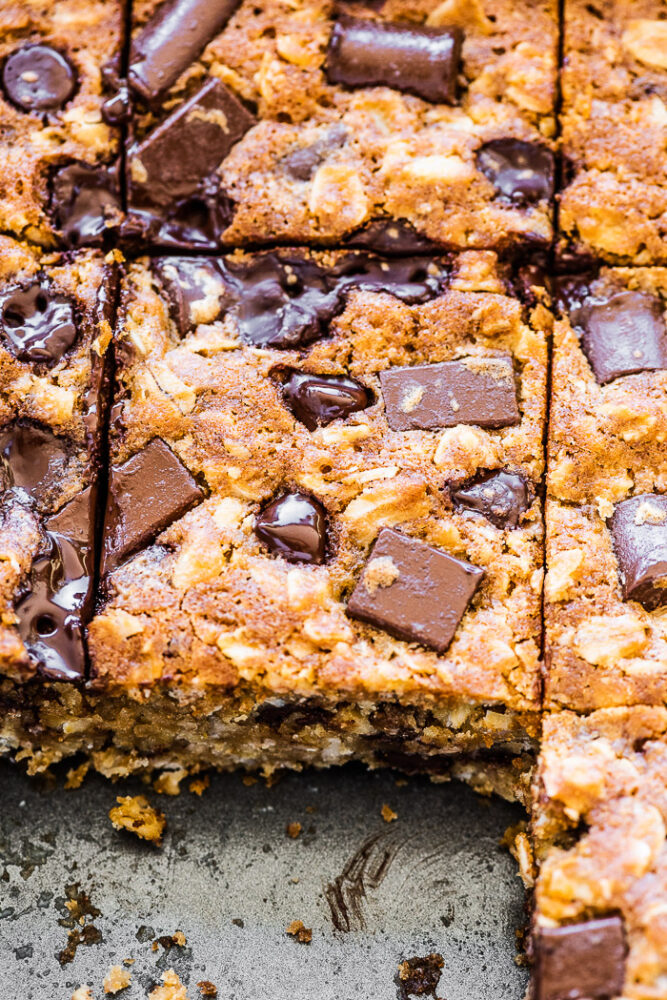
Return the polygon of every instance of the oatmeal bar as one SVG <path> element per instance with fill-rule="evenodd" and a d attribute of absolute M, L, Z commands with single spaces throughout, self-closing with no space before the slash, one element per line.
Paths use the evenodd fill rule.
<path fill-rule="evenodd" d="M 665 324 L 667 269 L 603 268 L 598 274 L 562 280 L 558 296 L 562 316 L 555 322 L 548 457 L 546 619 L 547 641 L 546 705 L 587 711 L 617 705 L 667 703 L 667 620 L 663 614 L 667 596 L 667 339 Z"/>
<path fill-rule="evenodd" d="M 118 167 L 121 134 L 118 122 L 123 102 L 119 79 L 124 18 L 124 0 L 0 0 L 0 230 L 49 247 L 62 243 L 70 246 L 101 245 L 121 219 Z"/>
<path fill-rule="evenodd" d="M 532 940 L 535 1000 L 621 1000 L 662 1000 L 667 994 L 667 712 L 662 708 L 638 707 L 597 711 L 584 718 L 566 711 L 545 718 L 534 805 L 533 831 L 540 870 L 536 885 Z"/>
<path fill-rule="evenodd" d="M 525 305 L 512 293 L 511 274 L 489 253 L 469 253 L 455 259 L 383 259 L 358 251 L 323 253 L 289 249 L 214 259 L 141 259 L 129 265 L 123 282 L 116 345 L 116 389 L 111 414 L 109 487 L 102 559 L 104 603 L 88 629 L 92 667 L 88 720 L 50 746 L 54 756 L 85 747 L 106 773 L 162 764 L 236 766 L 327 765 L 353 758 L 439 774 L 457 766 L 469 781 L 489 783 L 496 756 L 517 784 L 538 723 L 542 525 L 536 485 L 541 475 L 548 313 L 541 304 Z"/>
<path fill-rule="evenodd" d="M 561 77 L 563 100 L 561 120 L 564 189 L 559 197 L 560 250 L 563 255 L 592 255 L 615 264 L 667 264 L 667 15 L 664 0 L 564 0 L 564 63 Z"/>
<path fill-rule="evenodd" d="M 0 703 L 3 693 L 2 675 L 23 682 L 36 674 L 51 679 L 84 679 L 86 666 L 82 628 L 91 613 L 94 572 L 95 500 L 105 382 L 105 355 L 112 336 L 114 284 L 113 269 L 91 250 L 67 257 L 39 253 L 6 237 L 0 237 Z"/>
<path fill-rule="evenodd" d="M 451 248 L 494 248 L 521 240 L 544 242 L 550 240 L 554 166 L 557 6 L 554 0 L 471 0 L 386 0 L 385 4 L 310 0 L 269 0 L 265 3 L 233 0 L 139 0 L 133 6 L 128 81 L 133 107 L 127 164 L 130 216 L 124 235 L 141 246 L 204 248 L 278 242 L 339 245 L 343 240 L 385 252 L 409 253 L 435 244 Z"/>

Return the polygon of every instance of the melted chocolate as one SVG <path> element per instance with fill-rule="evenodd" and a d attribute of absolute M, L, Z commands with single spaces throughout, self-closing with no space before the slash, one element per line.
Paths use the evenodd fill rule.
<path fill-rule="evenodd" d="M 0 301 L 0 314 L 3 335 L 9 342 L 20 361 L 56 363 L 73 344 L 78 334 L 71 302 L 62 295 L 53 294 L 45 283 L 37 282 L 27 287 L 10 290 Z"/>
<path fill-rule="evenodd" d="M 345 418 L 350 414 L 367 408 L 372 403 L 372 397 L 367 388 L 354 379 L 336 375 L 320 375 L 302 372 L 293 372 L 283 386 L 283 396 L 288 407 L 294 415 L 312 431 L 319 426 L 325 426 L 339 418 Z"/>
<path fill-rule="evenodd" d="M 61 231 L 63 240 L 70 246 L 101 246 L 117 227 L 120 216 L 120 198 L 115 168 L 96 168 L 80 163 L 72 163 L 57 170 L 52 177 L 50 207 L 56 227 Z"/>
<path fill-rule="evenodd" d="M 39 503 L 43 502 L 50 492 L 64 477 L 68 461 L 68 448 L 65 440 L 57 437 L 48 429 L 39 425 L 20 421 L 0 429 L 0 462 L 2 467 L 5 488 L 12 487 L 21 489 Z"/>
<path fill-rule="evenodd" d="M 4 64 L 2 75 L 3 88 L 9 100 L 22 111 L 30 112 L 53 111 L 62 107 L 73 95 L 76 85 L 76 76 L 73 68 L 67 58 L 58 51 L 47 45 L 41 44 L 32 44 L 18 49 L 9 55 Z"/>
<path fill-rule="evenodd" d="M 326 529 L 326 516 L 323 506 L 306 494 L 296 493 L 288 493 L 276 499 L 263 508 L 256 518 L 254 531 L 258 538 L 274 553 L 281 556 L 290 562 L 313 564 L 321 564 L 325 561 L 327 536 Z"/>

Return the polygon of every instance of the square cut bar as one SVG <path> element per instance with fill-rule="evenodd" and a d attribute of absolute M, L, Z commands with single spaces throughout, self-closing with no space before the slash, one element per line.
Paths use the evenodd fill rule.
<path fill-rule="evenodd" d="M 0 676 L 23 682 L 37 675 L 54 680 L 84 680 L 86 663 L 83 629 L 92 612 L 95 565 L 95 513 L 103 415 L 107 383 L 105 358 L 111 342 L 115 291 L 115 271 L 95 250 L 66 255 L 40 253 L 5 237 L 0 237 L 0 555 Z M 0 703 L 11 688 L 10 680 L 0 681 Z"/>
<path fill-rule="evenodd" d="M 85 748 L 98 768 L 109 775 L 158 766 L 274 767 L 331 764 L 351 759 L 444 775 L 453 771 L 482 787 L 519 795 L 538 724 L 542 518 L 536 486 L 541 476 L 545 402 L 546 341 L 551 315 L 541 304 L 524 305 L 513 292 L 513 275 L 490 253 L 469 253 L 450 259 L 380 259 L 365 252 L 284 250 L 211 259 L 140 259 L 126 267 L 116 337 L 116 386 L 111 416 L 109 497 L 105 527 L 103 601 L 88 631 L 92 667 L 87 720 L 72 728 L 49 707 L 54 734 L 42 738 L 40 762 Z M 513 422 L 496 428 L 477 427 L 471 410 L 461 425 L 395 432 L 387 421 L 380 375 L 394 368 L 510 356 L 514 373 Z M 362 621 L 355 617 L 351 593 L 362 584 L 385 602 L 398 586 L 413 603 L 410 623 L 396 623 L 366 604 Z M 433 567 L 456 584 L 437 601 L 423 600 Z M 370 552 L 389 533 L 395 545 L 377 559 Z M 462 593 L 457 585 L 466 574 L 475 584 Z M 488 389 L 481 365 L 480 393 Z"/>
<path fill-rule="evenodd" d="M 118 116 L 123 114 L 123 88 L 119 81 L 125 12 L 124 0 L 91 0 L 87 2 L 48 0 L 36 4 L 0 1 L 0 230 L 46 246 L 102 245 L 120 222 L 119 154 L 122 136 Z"/>
<path fill-rule="evenodd" d="M 602 0 L 593 4 L 583 0 L 564 0 L 564 57 L 562 80 L 561 144 L 564 159 L 563 190 L 560 195 L 559 232 L 560 252 L 564 255 L 591 255 L 611 263 L 644 265 L 667 264 L 667 24 L 663 0 Z"/>
<path fill-rule="evenodd" d="M 452 249 L 496 248 L 522 240 L 548 242 L 552 233 L 554 109 L 558 35 L 556 0 L 444 3 L 433 0 L 387 0 L 382 6 L 300 0 L 296 3 L 192 0 L 144 0 L 134 4 L 127 80 L 134 107 L 127 161 L 130 216 L 125 236 L 141 245 L 195 249 L 282 242 L 337 246 L 345 242 L 386 252 L 408 253 L 435 245 Z"/>
<path fill-rule="evenodd" d="M 563 279 L 557 294 L 560 316 L 555 322 L 547 474 L 547 576 L 545 586 L 547 674 L 545 692 L 547 708 L 563 707 L 584 711 L 618 705 L 667 703 L 667 500 L 667 268 L 603 268 L 597 275 Z"/>
<path fill-rule="evenodd" d="M 662 707 L 638 707 L 598 710 L 583 718 L 567 711 L 545 717 L 534 797 L 532 825 L 538 871 L 534 895 L 532 942 L 535 1000 L 660 1000 L 667 988 L 667 713 Z"/>

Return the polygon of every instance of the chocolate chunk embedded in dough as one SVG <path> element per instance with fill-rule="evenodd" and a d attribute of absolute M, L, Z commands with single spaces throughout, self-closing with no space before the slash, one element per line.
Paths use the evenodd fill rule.
<path fill-rule="evenodd" d="M 414 24 L 386 22 L 343 16 L 335 24 L 330 38 L 325 69 L 329 82 L 353 87 L 366 86 L 386 86 L 414 94 L 428 101 L 452 104 L 456 103 L 456 86 L 461 54 L 462 34 L 459 28 L 429 28 Z"/>
<path fill-rule="evenodd" d="M 274 553 L 291 562 L 314 564 L 322 564 L 326 556 L 326 514 L 323 506 L 307 494 L 293 492 L 281 496 L 264 507 L 257 516 L 254 529 L 256 536 Z"/>
<path fill-rule="evenodd" d="M 617 915 L 558 927 L 539 928 L 534 939 L 536 1000 L 613 1000 L 623 992 L 627 951 L 622 920 Z"/>
<path fill-rule="evenodd" d="M 240 0 L 168 0 L 158 7 L 153 16 L 132 41 L 128 72 L 129 85 L 147 101 L 151 102 L 160 97 L 192 62 L 196 60 L 213 37 L 220 32 L 239 5 Z"/>
<path fill-rule="evenodd" d="M 497 194 L 519 204 L 533 203 L 552 198 L 554 190 L 554 157 L 552 152 L 543 145 L 510 138 L 491 140 L 477 151 L 477 166 L 494 185 Z"/>
<path fill-rule="evenodd" d="M 311 431 L 320 426 L 325 426 L 339 418 L 344 418 L 353 413 L 364 409 L 371 404 L 371 396 L 368 390 L 357 380 L 337 375 L 320 375 L 302 372 L 293 372 L 283 386 L 283 396 L 290 410 Z"/>
<path fill-rule="evenodd" d="M 442 653 L 446 651 L 467 608 L 484 574 L 484 570 L 427 544 L 389 528 L 383 528 L 379 534 L 348 604 L 348 613 L 354 618 L 362 620 L 403 640 L 416 642 Z"/>
<path fill-rule="evenodd" d="M 35 44 L 25 46 L 11 53 L 5 61 L 2 74 L 2 82 L 6 95 L 12 103 L 25 112 L 36 112 L 60 109 L 73 95 L 76 84 L 76 76 L 73 68 L 65 56 L 48 45 Z"/>
<path fill-rule="evenodd" d="M 61 231 L 64 242 L 69 246 L 101 246 L 107 236 L 111 236 L 120 222 L 121 208 L 116 169 L 103 167 L 96 168 L 82 163 L 73 163 L 57 170 L 52 177 L 50 207 L 56 227 Z"/>
<path fill-rule="evenodd" d="M 598 383 L 604 384 L 624 375 L 667 368 L 667 333 L 662 304 L 657 297 L 642 292 L 626 290 L 604 299 L 587 298 L 581 306 L 572 312 L 572 320 L 582 331 L 582 344 Z"/>
<path fill-rule="evenodd" d="M 624 599 L 637 601 L 650 611 L 667 604 L 667 496 L 656 494 L 643 494 L 623 501 L 617 505 L 610 521 L 613 543 L 618 563 Z"/>
<path fill-rule="evenodd" d="M 0 325 L 4 336 L 19 359 L 23 361 L 53 363 L 59 360 L 72 345 L 78 335 L 71 302 L 65 296 L 54 294 L 44 283 L 36 282 L 29 286 L 8 291 L 0 300 Z"/>
<path fill-rule="evenodd" d="M 255 120 L 231 91 L 217 79 L 211 78 L 188 100 L 181 104 L 158 126 L 128 152 L 128 180 L 130 204 L 168 207 L 177 201 L 189 198 L 226 157 L 235 143 L 255 124 Z"/>
<path fill-rule="evenodd" d="M 204 494 L 188 470 L 170 448 L 160 438 L 156 438 L 120 466 L 112 466 L 109 477 L 109 491 L 105 516 L 102 561 L 102 573 L 106 574 L 117 567 L 122 560 L 154 540 L 159 533 L 203 499 Z"/>
<path fill-rule="evenodd" d="M 236 300 L 236 296 L 225 276 L 223 267 L 216 259 L 176 257 L 172 258 L 159 258 L 153 261 L 153 269 L 159 279 L 170 307 L 170 313 L 181 335 L 184 336 L 200 323 L 211 323 L 218 319 L 229 305 Z"/>
<path fill-rule="evenodd" d="M 389 369 L 380 373 L 380 378 L 388 423 L 392 430 L 432 429 L 467 424 L 488 428 L 500 428 L 518 423 L 520 419 L 511 357 L 507 355 L 498 357 L 470 357 L 459 360 L 434 364 Z"/>
<path fill-rule="evenodd" d="M 69 449 L 66 441 L 56 436 L 46 427 L 25 422 L 17 422 L 0 429 L 0 466 L 3 472 L 4 486 L 20 488 L 39 503 L 44 501 L 65 476 L 69 457 Z"/>
<path fill-rule="evenodd" d="M 486 473 L 451 493 L 452 499 L 460 506 L 481 514 L 499 528 L 513 528 L 517 526 L 521 516 L 528 506 L 528 497 L 526 483 L 522 476 L 502 471 Z"/>

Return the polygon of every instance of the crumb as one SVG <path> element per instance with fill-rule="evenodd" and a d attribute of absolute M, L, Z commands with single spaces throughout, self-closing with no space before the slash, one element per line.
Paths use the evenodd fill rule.
<path fill-rule="evenodd" d="M 242 781 L 246 787 L 250 787 L 257 783 L 258 779 L 254 776 L 249 774 L 243 776 Z"/>
<path fill-rule="evenodd" d="M 436 952 L 424 957 L 416 957 L 403 960 L 398 967 L 397 983 L 401 1000 L 407 1000 L 412 996 L 421 996 L 428 994 L 435 997 L 437 988 L 444 965 L 444 961 L 441 955 Z"/>
<path fill-rule="evenodd" d="M 149 1000 L 188 1000 L 186 988 L 182 983 L 179 977 L 173 969 L 168 969 L 162 976 L 163 985 L 155 987 L 149 995 Z"/>
<path fill-rule="evenodd" d="M 103 981 L 103 987 L 106 994 L 115 994 L 128 987 L 131 982 L 131 976 L 129 972 L 117 964 L 110 969 Z"/>
<path fill-rule="evenodd" d="M 308 805 L 305 810 L 307 813 L 312 814 L 316 812 L 317 811 L 317 807 L 313 805 Z"/>
<path fill-rule="evenodd" d="M 398 787 L 404 787 L 408 785 L 408 780 L 403 777 L 399 777 L 395 779 L 395 786 Z"/>
<path fill-rule="evenodd" d="M 82 764 L 75 768 L 68 770 L 64 786 L 67 789 L 76 789 L 80 787 L 84 779 L 90 768 L 90 762 L 83 762 Z"/>
<path fill-rule="evenodd" d="M 398 818 L 398 814 L 386 803 L 383 803 L 381 810 L 381 815 L 384 821 L 387 823 L 394 821 Z"/>
<path fill-rule="evenodd" d="M 126 958 L 124 959 L 123 960 L 123 964 L 129 966 L 134 965 L 136 960 L 133 958 Z"/>
<path fill-rule="evenodd" d="M 152 807 L 144 796 L 117 797 L 118 805 L 110 810 L 109 816 L 114 827 L 119 830 L 124 829 L 134 834 L 138 837 L 152 842 L 156 846 L 160 846 L 166 821 L 164 815 Z"/>
<path fill-rule="evenodd" d="M 300 943 L 309 944 L 312 940 L 312 929 L 306 928 L 301 920 L 294 920 L 286 929 L 286 933 L 297 938 Z"/>
<path fill-rule="evenodd" d="M 302 829 L 301 823 L 297 821 L 288 824 L 286 828 L 286 832 L 288 837 L 292 839 L 297 839 L 301 833 Z"/>
<path fill-rule="evenodd" d="M 93 1000 L 93 998 L 90 987 L 87 985 L 83 985 L 76 989 L 72 995 L 71 1000 Z"/>
<path fill-rule="evenodd" d="M 157 951 L 159 946 L 162 946 L 165 950 L 169 950 L 173 947 L 185 947 L 187 943 L 187 939 L 182 931 L 178 930 L 171 935 L 163 935 L 157 938 L 152 944 L 153 951 Z"/>
<path fill-rule="evenodd" d="M 196 983 L 203 997 L 217 997 L 218 993 L 217 987 L 211 982 L 207 980 L 203 980 Z"/>
<path fill-rule="evenodd" d="M 244 928 L 244 922 L 242 919 L 238 918 L 233 918 L 231 922 L 232 922 L 232 924 L 242 929 Z"/>
<path fill-rule="evenodd" d="M 159 794 L 165 794 L 169 796 L 178 796 L 180 793 L 180 783 L 187 776 L 188 772 L 182 768 L 177 770 L 170 770 L 162 772 L 153 782 L 153 788 Z"/>
<path fill-rule="evenodd" d="M 206 789 L 210 786 L 210 777 L 207 773 L 201 776 L 192 780 L 189 785 L 189 791 L 194 794 L 201 797 Z"/>
<path fill-rule="evenodd" d="M 299 884 L 300 880 L 299 877 L 294 876 L 289 880 L 294 884 Z"/>

